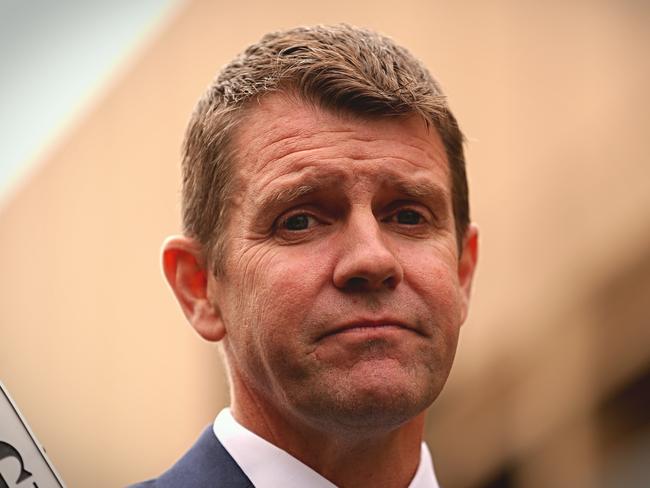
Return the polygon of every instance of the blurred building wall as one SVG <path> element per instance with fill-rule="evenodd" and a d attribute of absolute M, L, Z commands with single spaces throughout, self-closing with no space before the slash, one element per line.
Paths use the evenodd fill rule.
<path fill-rule="evenodd" d="M 648 66 L 650 8 L 642 2 L 435 2 L 413 0 L 399 3 L 333 1 L 308 7 L 302 2 L 224 4 L 190 0 L 74 128 L 45 156 L 38 173 L 0 211 L 0 374 L 69 486 L 114 487 L 161 473 L 180 455 L 228 399 L 217 349 L 197 339 L 166 289 L 159 268 L 159 248 L 164 237 L 179 230 L 179 146 L 192 105 L 220 66 L 264 32 L 297 25 L 343 21 L 380 30 L 412 49 L 442 81 L 466 135 L 473 216 L 482 230 L 481 254 L 471 317 L 463 328 L 457 360 L 447 388 L 430 413 L 427 435 L 443 487 L 605 486 L 613 472 L 635 475 L 634 454 L 648 446 L 648 418 L 635 410 L 645 398 L 650 362 L 647 298 L 650 294 L 650 232 Z"/>
<path fill-rule="evenodd" d="M 113 0 L 109 3 L 98 0 L 61 0 L 54 2 L 47 0 L 0 0 L 0 65 L 2 69 L 0 80 L 0 133 L 8 143 L 0 145 L 0 206 L 10 197 L 23 180 L 29 178 L 34 164 L 42 161 L 41 154 L 50 142 L 58 139 L 70 122 L 88 106 L 90 98 L 118 75 L 114 71 L 137 46 L 141 40 L 150 37 L 151 31 L 178 4 L 178 0 Z"/>

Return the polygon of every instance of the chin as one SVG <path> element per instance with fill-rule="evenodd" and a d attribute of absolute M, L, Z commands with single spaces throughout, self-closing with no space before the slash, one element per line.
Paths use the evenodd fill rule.
<path fill-rule="evenodd" d="M 366 381 L 362 387 L 358 385 L 341 385 L 337 388 L 331 388 L 324 397 L 315 398 L 307 405 L 302 405 L 300 409 L 315 423 L 328 430 L 336 429 L 344 433 L 356 435 L 373 434 L 394 430 L 411 420 L 426 410 L 439 394 L 441 387 L 436 389 L 434 381 L 419 385 L 415 382 L 396 384 L 387 383 Z"/>

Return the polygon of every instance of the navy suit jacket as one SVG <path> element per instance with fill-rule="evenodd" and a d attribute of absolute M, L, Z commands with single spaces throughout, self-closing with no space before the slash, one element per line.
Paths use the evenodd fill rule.
<path fill-rule="evenodd" d="M 158 478 L 132 485 L 128 488 L 182 488 L 186 487 L 197 488 L 254 488 L 254 486 L 234 460 L 215 436 L 212 426 L 208 426 L 203 432 L 197 441 L 188 452 L 167 471 Z"/>

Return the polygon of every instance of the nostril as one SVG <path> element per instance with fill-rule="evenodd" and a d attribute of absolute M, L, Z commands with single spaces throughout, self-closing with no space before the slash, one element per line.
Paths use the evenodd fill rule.
<path fill-rule="evenodd" d="M 392 289 L 396 288 L 397 284 L 397 280 L 396 280 L 395 276 L 390 276 L 383 281 L 383 285 L 387 288 Z"/>
<path fill-rule="evenodd" d="M 364 277 L 359 276 L 355 276 L 348 279 L 345 283 L 345 288 L 350 291 L 366 291 L 377 288 L 395 289 L 397 285 L 398 281 L 395 276 L 390 276 L 381 281 L 374 281 Z"/>
<path fill-rule="evenodd" d="M 364 278 L 360 277 L 352 277 L 347 280 L 347 288 L 353 291 L 358 291 L 367 288 L 368 284 L 368 280 Z"/>

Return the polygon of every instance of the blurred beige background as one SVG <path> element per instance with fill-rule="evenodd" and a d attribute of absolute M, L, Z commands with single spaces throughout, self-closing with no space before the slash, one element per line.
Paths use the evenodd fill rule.
<path fill-rule="evenodd" d="M 0 207 L 0 375 L 69 487 L 115 487 L 157 475 L 173 463 L 228 400 L 218 349 L 201 341 L 186 324 L 159 272 L 159 247 L 165 236 L 179 231 L 179 149 L 190 110 L 219 67 L 266 32 L 300 24 L 346 22 L 376 29 L 393 37 L 420 57 L 442 82 L 469 141 L 467 147 L 473 217 L 482 229 L 482 247 L 471 315 L 462 332 L 461 344 L 448 386 L 430 413 L 427 433 L 440 483 L 446 487 L 635 487 L 650 479 L 650 181 L 650 66 L 648 62 L 650 4 L 641 1 L 527 2 L 339 1 L 222 2 L 197 0 L 180 2 L 78 118 L 39 158 L 37 169 Z"/>

